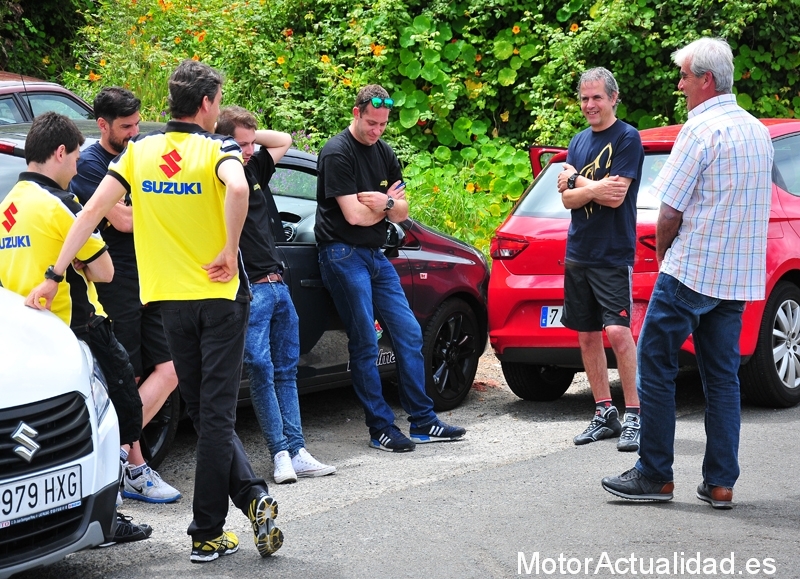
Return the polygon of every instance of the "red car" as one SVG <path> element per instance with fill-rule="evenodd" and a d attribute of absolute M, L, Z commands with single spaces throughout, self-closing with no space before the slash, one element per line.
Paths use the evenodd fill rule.
<path fill-rule="evenodd" d="M 65 115 L 74 120 L 87 119 L 93 119 L 93 107 L 75 94 L 58 84 L 5 71 L 0 71 L 0 125 L 25 123 L 32 121 L 35 116 L 47 111 L 54 111 Z"/>
<path fill-rule="evenodd" d="M 535 179 L 504 222 L 497 229 L 491 244 L 492 267 L 488 293 L 489 339 L 511 390 L 522 399 L 540 401 L 557 399 L 568 389 L 576 372 L 583 371 L 577 333 L 562 326 L 564 258 L 570 212 L 563 207 L 555 180 L 567 155 L 564 149 L 532 147 L 530 153 Z M 763 119 L 771 134 L 775 151 L 771 208 L 768 234 L 766 300 L 747 302 L 740 341 L 742 361 L 740 369 L 741 390 L 749 401 L 766 406 L 789 407 L 800 403 L 800 120 Z M 655 252 L 655 225 L 659 204 L 648 189 L 666 160 L 681 126 L 671 126 L 640 131 L 646 155 L 638 198 L 637 241 L 632 290 L 634 303 L 631 320 L 634 339 L 638 337 L 658 271 Z M 692 337 L 683 344 L 680 359 L 681 365 L 696 365 Z M 610 367 L 615 367 L 615 357 L 606 339 L 605 344 Z M 546 155 L 552 156 L 543 167 Z"/>

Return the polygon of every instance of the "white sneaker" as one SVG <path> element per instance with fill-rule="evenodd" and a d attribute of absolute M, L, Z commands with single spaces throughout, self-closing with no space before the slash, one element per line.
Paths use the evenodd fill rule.
<path fill-rule="evenodd" d="M 288 451 L 281 451 L 274 456 L 274 481 L 278 484 L 289 483 L 293 483 L 297 481 L 297 476 L 293 467 L 293 462 L 291 459 Z"/>
<path fill-rule="evenodd" d="M 176 489 L 164 481 L 156 471 L 145 465 L 141 473 L 135 478 L 131 476 L 131 466 L 126 466 L 124 474 L 124 482 L 123 495 L 124 497 L 152 503 L 170 503 L 176 501 L 182 497 L 181 493 Z"/>
<path fill-rule="evenodd" d="M 301 448 L 296 456 L 290 459 L 295 472 L 298 477 L 319 477 L 335 473 L 337 467 L 323 464 L 316 460 L 305 448 Z"/>

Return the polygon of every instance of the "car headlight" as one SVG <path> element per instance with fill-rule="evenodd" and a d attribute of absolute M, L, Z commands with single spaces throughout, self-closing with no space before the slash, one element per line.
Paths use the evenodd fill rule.
<path fill-rule="evenodd" d="M 88 345 L 81 341 L 79 341 L 86 357 L 90 370 L 91 375 L 90 382 L 92 395 L 98 421 L 98 425 L 102 421 L 110 405 L 110 400 L 105 379 L 99 366 L 96 362 Z"/>

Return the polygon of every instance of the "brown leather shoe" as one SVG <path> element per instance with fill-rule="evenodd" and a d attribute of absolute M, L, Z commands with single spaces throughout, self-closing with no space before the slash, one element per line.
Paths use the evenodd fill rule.
<path fill-rule="evenodd" d="M 733 494 L 733 488 L 708 485 L 704 482 L 697 487 L 696 494 L 697 498 L 710 504 L 714 509 L 731 509 L 733 506 L 732 500 Z"/>

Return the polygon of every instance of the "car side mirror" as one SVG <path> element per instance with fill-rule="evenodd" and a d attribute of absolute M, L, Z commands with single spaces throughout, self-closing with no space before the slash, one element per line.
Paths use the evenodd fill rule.
<path fill-rule="evenodd" d="M 405 238 L 405 232 L 399 224 L 387 221 L 387 228 L 386 241 L 382 248 L 387 258 L 393 258 L 398 256 L 399 249 L 402 245 Z"/>

